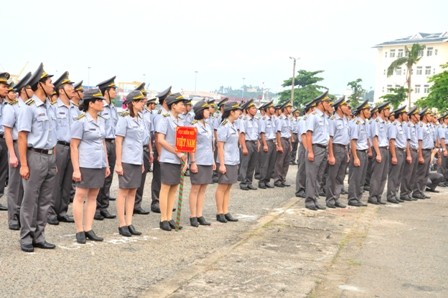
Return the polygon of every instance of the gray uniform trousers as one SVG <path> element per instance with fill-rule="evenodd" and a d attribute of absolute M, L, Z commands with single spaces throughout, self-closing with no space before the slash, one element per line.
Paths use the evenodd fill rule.
<path fill-rule="evenodd" d="M 324 160 L 319 168 L 317 177 L 318 185 L 318 193 L 325 193 L 326 187 L 326 183 L 328 176 L 328 167 L 329 169 L 328 161 L 328 157 L 329 156 L 325 155 Z"/>
<path fill-rule="evenodd" d="M 9 166 L 9 179 L 7 192 L 8 208 L 8 223 L 13 224 L 18 223 L 20 218 L 20 206 L 22 202 L 23 196 L 23 188 L 22 179 L 20 175 L 20 162 L 17 167 Z M 18 145 L 16 141 L 13 144 L 15 153 L 18 159 L 19 159 Z"/>
<path fill-rule="evenodd" d="M 97 197 L 97 211 L 106 209 L 109 207 L 110 189 L 112 182 L 115 164 L 116 160 L 115 141 L 106 141 L 106 148 L 108 161 L 110 169 L 110 175 L 105 178 L 104 186 L 100 188 L 99 193 Z"/>
<path fill-rule="evenodd" d="M 45 241 L 44 229 L 47 223 L 47 216 L 51 203 L 56 180 L 56 159 L 54 154 L 50 155 L 35 152 L 28 149 L 27 156 L 27 160 L 30 173 L 29 179 L 23 181 L 24 194 L 20 210 L 20 218 L 21 228 L 20 235 L 22 244 L 40 243 Z"/>
<path fill-rule="evenodd" d="M 268 146 L 268 150 L 269 151 L 265 152 L 262 150 L 260 150 L 261 161 L 260 164 L 260 183 L 269 183 L 271 178 L 271 174 L 273 170 L 275 165 L 277 152 L 276 151 L 276 147 L 273 140 L 267 140 L 266 142 Z"/>
<path fill-rule="evenodd" d="M 311 200 L 316 203 L 316 199 L 319 198 L 319 184 L 317 178 L 319 170 L 322 166 L 326 159 L 327 151 L 326 147 L 322 146 L 323 147 L 313 144 L 314 160 L 313 162 L 309 161 L 307 156 L 306 161 L 306 177 L 307 175 L 306 183 L 306 200 Z"/>
<path fill-rule="evenodd" d="M 297 157 L 298 143 L 299 145 L 298 135 L 297 133 L 293 133 L 292 136 L 292 143 L 291 160 L 289 161 L 294 162 L 296 162 Z"/>
<path fill-rule="evenodd" d="M 348 202 L 352 202 L 361 201 L 363 190 L 363 181 L 364 181 L 368 166 L 368 155 L 367 150 L 357 150 L 357 155 L 360 162 L 360 166 L 355 168 L 354 163 L 354 158 L 352 154 L 350 155 L 349 172 L 349 179 L 348 184 L 349 182 L 348 195 Z"/>
<path fill-rule="evenodd" d="M 372 154 L 372 157 L 368 157 L 367 163 L 367 167 L 366 174 L 362 182 L 363 184 L 363 186 L 367 186 L 370 187 L 370 182 L 372 174 L 372 170 L 374 162 L 376 162 Z M 372 152 L 374 152 L 373 146 L 372 148 L 371 146 Z"/>
<path fill-rule="evenodd" d="M 418 164 L 414 187 L 413 188 L 413 195 L 424 195 L 424 191 L 425 191 L 429 172 L 431 153 L 431 149 L 423 149 L 422 152 L 424 163 L 422 164 Z"/>
<path fill-rule="evenodd" d="M 306 150 L 303 145 L 304 144 L 300 144 L 298 151 L 298 170 L 296 174 L 296 193 L 303 192 L 305 192 L 306 184 L 306 168 L 305 166 L 307 157 L 306 154 Z"/>
<path fill-rule="evenodd" d="M 144 147 L 143 156 L 143 160 L 144 170 L 142 174 L 141 184 L 140 185 L 136 192 L 134 207 L 134 209 L 141 208 L 142 201 L 146 179 L 146 177 L 151 165 L 149 161 L 149 149 L 146 147 Z"/>
<path fill-rule="evenodd" d="M 4 196 L 4 192 L 6 180 L 8 173 L 8 155 L 6 143 L 5 139 L 2 136 L 0 139 L 0 197 Z M 18 154 L 16 158 L 19 158 Z"/>
<path fill-rule="evenodd" d="M 441 173 L 443 176 L 445 181 L 448 181 L 448 157 L 445 157 L 442 151 L 442 158 Z M 448 145 L 447 146 L 448 148 Z"/>
<path fill-rule="evenodd" d="M 401 182 L 400 193 L 400 197 L 411 196 L 415 183 L 416 179 L 415 180 L 418 166 L 418 154 L 417 150 L 413 149 L 411 149 L 412 164 L 408 164 L 407 162 L 404 162 L 403 172 Z"/>
<path fill-rule="evenodd" d="M 442 174 L 435 172 L 430 172 L 428 176 L 427 184 L 426 186 L 433 191 L 434 191 L 439 184 L 441 182 L 445 179 L 444 178 Z"/>
<path fill-rule="evenodd" d="M 289 166 L 291 147 L 290 143 L 289 138 L 285 138 L 283 137 L 279 140 L 281 140 L 282 147 L 283 149 L 283 153 L 281 153 L 277 152 L 277 156 L 275 164 L 274 175 L 275 184 L 276 183 L 284 183 L 286 180 L 287 173 L 289 168 Z"/>
<path fill-rule="evenodd" d="M 260 151 L 256 152 L 256 156 L 255 169 L 255 175 L 256 179 L 260 179 L 259 178 L 261 171 L 261 158 L 262 152 L 261 154 L 262 149 L 260 147 Z"/>
<path fill-rule="evenodd" d="M 160 179 L 161 175 L 160 168 L 160 164 L 158 160 L 158 153 L 154 144 L 153 150 L 154 154 L 153 169 L 153 175 L 151 185 L 151 200 L 152 200 L 151 204 L 158 204 L 159 202 L 159 197 L 161 185 L 161 181 Z"/>
<path fill-rule="evenodd" d="M 326 180 L 326 203 L 335 203 L 339 198 L 341 193 L 346 172 L 346 168 L 348 163 L 347 158 L 348 151 L 347 150 L 347 146 L 337 144 L 333 144 L 334 153 L 335 159 L 335 165 L 328 165 L 328 176 Z"/>
<path fill-rule="evenodd" d="M 403 172 L 405 162 L 405 155 L 406 155 L 405 151 L 396 147 L 396 151 L 397 163 L 396 165 L 389 164 L 389 169 L 387 187 L 387 199 L 392 199 L 392 200 L 398 197 L 398 190 L 399 190 Z M 391 160 L 391 155 L 390 153 L 389 157 Z"/>
<path fill-rule="evenodd" d="M 67 214 L 68 209 L 70 201 L 70 193 L 72 189 L 72 185 L 73 167 L 71 161 L 70 150 L 70 146 L 60 144 L 56 144 L 56 158 L 57 172 L 55 185 L 53 193 L 52 203 L 50 207 L 48 216 L 63 216 Z"/>
<path fill-rule="evenodd" d="M 257 151 L 257 141 L 245 141 L 246 147 L 248 151 L 248 154 L 246 155 L 241 154 L 241 161 L 239 170 L 241 178 L 240 186 L 241 185 L 248 185 L 252 184 L 254 174 L 255 166 L 257 159 L 258 152 Z"/>
<path fill-rule="evenodd" d="M 389 154 L 387 148 L 381 147 L 383 148 L 379 148 L 380 152 L 382 158 L 381 163 L 376 162 L 376 153 L 374 149 L 373 154 L 373 158 L 374 162 L 372 166 L 372 174 L 370 182 L 370 186 L 369 199 L 375 199 L 380 203 L 387 179 L 389 163 Z"/>

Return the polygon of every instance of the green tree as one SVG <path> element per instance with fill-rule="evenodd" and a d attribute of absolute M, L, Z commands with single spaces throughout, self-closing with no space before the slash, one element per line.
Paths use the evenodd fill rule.
<path fill-rule="evenodd" d="M 358 106 L 360 101 L 363 97 L 365 93 L 365 91 L 361 85 L 362 79 L 358 78 L 357 80 L 349 82 L 349 83 L 346 85 L 350 87 L 352 91 L 352 95 L 349 96 L 350 102 L 351 105 L 356 107 L 357 106 Z"/>
<path fill-rule="evenodd" d="M 444 71 L 432 76 L 428 81 L 433 84 L 431 86 L 429 89 L 429 93 L 427 97 L 418 100 L 416 104 L 420 107 L 425 107 L 436 108 L 442 113 L 448 109 L 448 62 L 440 66 L 444 69 Z"/>
<path fill-rule="evenodd" d="M 323 78 L 317 76 L 318 74 L 323 72 L 323 70 L 313 71 L 299 70 L 297 75 L 294 79 L 294 107 L 302 106 L 322 93 L 319 89 L 326 88 L 317 84 L 317 83 L 323 80 Z M 283 103 L 291 99 L 291 95 L 292 77 L 283 81 L 282 87 L 289 87 L 289 88 L 277 94 L 280 96 L 279 103 Z"/>
<path fill-rule="evenodd" d="M 387 77 L 391 76 L 395 70 L 399 68 L 403 65 L 405 65 L 407 69 L 406 74 L 406 79 L 408 94 L 408 106 L 411 107 L 411 96 L 412 88 L 411 90 L 412 69 L 415 64 L 421 59 L 423 50 L 426 49 L 424 45 L 417 44 L 413 44 L 410 50 L 406 45 L 405 48 L 405 56 L 397 59 L 393 61 L 390 65 L 387 70 Z"/>
<path fill-rule="evenodd" d="M 400 104 L 406 100 L 408 92 L 408 89 L 403 87 L 399 87 L 397 88 L 391 88 L 387 90 L 391 93 L 389 93 L 380 97 L 380 98 L 384 99 L 390 103 L 393 107 L 394 109 L 398 108 Z"/>

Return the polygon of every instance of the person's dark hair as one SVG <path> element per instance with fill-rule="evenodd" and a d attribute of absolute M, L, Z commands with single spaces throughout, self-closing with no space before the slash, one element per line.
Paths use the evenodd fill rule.
<path fill-rule="evenodd" d="M 200 120 L 204 119 L 204 110 L 200 110 L 197 114 L 196 112 L 194 118 L 196 120 Z"/>
<path fill-rule="evenodd" d="M 99 100 L 101 99 L 92 98 L 94 99 L 83 100 L 83 102 L 78 106 L 80 107 L 78 107 L 81 111 L 86 112 L 88 111 L 89 105 L 90 102 L 94 102 L 98 100 Z"/>
<path fill-rule="evenodd" d="M 136 116 L 133 108 L 134 104 L 133 100 L 132 102 L 131 100 L 127 105 L 128 110 L 130 115 L 132 118 Z"/>
<path fill-rule="evenodd" d="M 230 110 L 228 111 L 224 111 L 221 118 L 221 121 L 223 121 L 229 117 L 231 111 Z"/>

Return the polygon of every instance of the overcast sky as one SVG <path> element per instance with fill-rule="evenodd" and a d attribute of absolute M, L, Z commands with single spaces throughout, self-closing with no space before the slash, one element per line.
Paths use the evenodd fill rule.
<path fill-rule="evenodd" d="M 162 1 L 140 0 L 87 0 L 68 1 L 52 0 L 15 1 L 1 1 L 3 41 L 1 48 L 0 69 L 17 75 L 26 64 L 26 71 L 34 71 L 40 62 L 44 63 L 46 71 L 57 76 L 68 70 L 73 81 L 84 80 L 85 84 L 94 85 L 116 74 L 118 81 L 144 81 L 150 83 L 149 89 L 160 90 L 172 85 L 173 91 L 194 90 L 195 82 L 197 90 L 212 91 L 223 85 L 238 89 L 243 85 L 243 77 L 246 85 L 263 85 L 273 91 L 280 91 L 282 82 L 292 75 L 292 56 L 301 58 L 297 61 L 297 69 L 324 70 L 322 84 L 330 88 L 332 94 L 342 93 L 347 87 L 347 82 L 362 78 L 365 90 L 374 87 L 375 53 L 374 45 L 420 32 L 430 33 L 448 31 L 448 0 L 417 1 L 413 0 L 319 0 L 305 1 L 293 0 L 259 1 L 166 0 Z"/>

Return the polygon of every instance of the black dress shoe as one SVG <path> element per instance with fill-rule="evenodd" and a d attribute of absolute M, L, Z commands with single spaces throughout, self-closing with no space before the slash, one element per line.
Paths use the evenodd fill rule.
<path fill-rule="evenodd" d="M 346 208 L 346 205 L 342 203 L 337 200 L 335 203 L 335 206 L 338 208 Z"/>
<path fill-rule="evenodd" d="M 97 236 L 93 230 L 89 230 L 91 231 L 85 231 L 85 235 L 87 238 L 88 239 L 94 241 L 101 241 L 105 240 L 101 237 Z"/>
<path fill-rule="evenodd" d="M 290 187 L 291 185 L 284 182 L 282 182 L 283 187 Z"/>
<path fill-rule="evenodd" d="M 376 205 L 379 205 L 378 200 L 377 202 L 376 198 L 369 198 L 368 201 L 368 203 Z"/>
<path fill-rule="evenodd" d="M 83 232 L 77 232 L 76 235 L 76 239 L 77 243 L 81 244 L 85 244 L 86 242 L 86 238 L 84 230 Z"/>
<path fill-rule="evenodd" d="M 423 198 L 426 199 L 430 199 L 431 197 L 424 194 L 423 193 Z"/>
<path fill-rule="evenodd" d="M 232 222 L 236 222 L 239 220 L 235 218 L 229 213 L 228 213 L 224 215 L 226 220 Z"/>
<path fill-rule="evenodd" d="M 108 219 L 112 219 L 116 217 L 116 215 L 110 214 L 108 210 L 106 209 L 102 210 L 100 212 L 103 217 Z"/>
<path fill-rule="evenodd" d="M 199 217 L 197 218 L 198 222 L 200 225 L 204 225 L 208 226 L 212 224 L 211 223 L 207 221 L 206 220 L 202 215 L 201 217 Z"/>
<path fill-rule="evenodd" d="M 36 243 L 33 243 L 33 246 L 38 248 L 45 249 L 55 249 L 56 247 L 57 246 L 53 244 L 46 241 L 42 242 Z"/>
<path fill-rule="evenodd" d="M 342 189 L 341 192 L 342 195 L 345 195 L 349 193 L 344 189 Z"/>
<path fill-rule="evenodd" d="M 396 196 L 395 195 L 395 200 L 399 202 L 400 203 L 404 202 L 405 201 L 400 198 Z"/>
<path fill-rule="evenodd" d="M 249 187 L 248 186 L 244 184 L 240 184 L 240 189 L 243 190 L 249 190 Z"/>
<path fill-rule="evenodd" d="M 387 199 L 387 202 L 395 204 L 399 204 L 399 202 L 393 198 L 389 199 Z"/>
<path fill-rule="evenodd" d="M 216 217 L 217 221 L 223 223 L 227 223 L 227 221 L 224 215 L 225 214 L 217 214 Z"/>
<path fill-rule="evenodd" d="M 412 201 L 412 198 L 410 196 L 406 195 L 407 196 L 400 196 L 400 200 L 405 201 Z"/>
<path fill-rule="evenodd" d="M 137 207 L 136 209 L 135 207 L 133 213 L 136 214 L 146 215 L 150 213 L 149 211 L 145 210 L 141 207 Z"/>
<path fill-rule="evenodd" d="M 258 188 L 262 189 L 266 189 L 267 188 L 265 184 L 266 183 L 260 182 L 258 184 Z"/>
<path fill-rule="evenodd" d="M 171 229 L 175 229 L 176 228 L 176 224 L 174 220 L 170 220 L 169 223 L 169 224 L 171 228 Z M 178 228 L 178 230 L 180 230 L 184 227 L 180 225 L 179 225 Z"/>
<path fill-rule="evenodd" d="M 151 205 L 151 211 L 155 213 L 160 213 L 160 207 L 158 202 L 154 203 Z"/>
<path fill-rule="evenodd" d="M 351 200 L 353 201 L 349 201 L 348 205 L 356 207 L 364 207 L 368 205 L 360 201 L 356 200 Z"/>
<path fill-rule="evenodd" d="M 326 210 L 326 207 L 324 206 L 319 205 L 316 201 L 315 205 L 317 209 L 322 210 Z"/>
<path fill-rule="evenodd" d="M 12 230 L 20 230 L 20 224 L 17 222 L 13 222 L 9 224 L 9 229 Z"/>
<path fill-rule="evenodd" d="M 426 188 L 426 191 L 434 193 L 439 193 L 439 191 L 434 189 Z"/>
<path fill-rule="evenodd" d="M 326 207 L 331 208 L 336 208 L 336 207 L 335 203 L 333 203 L 327 202 L 326 205 Z"/>
<path fill-rule="evenodd" d="M 251 190 L 257 190 L 257 187 L 256 187 L 251 184 L 250 183 L 247 187 Z"/>
<path fill-rule="evenodd" d="M 266 188 L 274 188 L 274 186 L 268 183 L 265 183 Z"/>
<path fill-rule="evenodd" d="M 190 217 L 190 225 L 194 227 L 199 227 L 199 225 L 198 218 L 196 217 Z"/>
<path fill-rule="evenodd" d="M 295 193 L 296 198 L 297 197 L 306 198 L 306 195 L 304 191 L 299 191 Z"/>
<path fill-rule="evenodd" d="M 0 211 L 6 211 L 9 209 L 7 207 L 1 204 L 0 205 Z"/>
<path fill-rule="evenodd" d="M 378 201 L 378 204 L 384 205 L 387 203 L 385 202 L 384 202 L 380 199 L 378 199 L 377 203 Z"/>
<path fill-rule="evenodd" d="M 59 216 L 57 218 L 60 222 L 73 223 L 74 221 L 73 217 L 70 216 L 66 214 L 65 215 Z"/>
<path fill-rule="evenodd" d="M 261 176 L 259 175 L 254 175 L 254 178 L 258 180 L 262 179 L 261 178 Z"/>
<path fill-rule="evenodd" d="M 139 230 L 138 232 L 133 225 L 129 225 L 128 228 L 129 232 L 133 235 L 134 235 L 138 236 L 142 234 Z"/>
<path fill-rule="evenodd" d="M 34 246 L 31 244 L 21 244 L 21 250 L 25 252 L 34 252 Z"/>
<path fill-rule="evenodd" d="M 51 225 L 59 225 L 59 222 L 56 215 L 52 215 L 47 218 L 47 223 Z"/>
<path fill-rule="evenodd" d="M 317 211 L 318 209 L 314 203 L 314 202 L 310 203 L 305 203 L 305 208 L 309 209 L 310 210 Z"/>
<path fill-rule="evenodd" d="M 104 216 L 102 215 L 101 215 L 100 211 L 96 211 L 94 217 L 95 220 L 104 220 Z"/>
<path fill-rule="evenodd" d="M 123 226 L 118 228 L 119 234 L 126 237 L 131 237 L 132 235 L 129 230 L 128 227 L 129 226 Z"/>
<path fill-rule="evenodd" d="M 276 187 L 280 187 L 281 188 L 286 187 L 280 182 L 275 182 L 274 185 Z"/>
<path fill-rule="evenodd" d="M 170 231 L 171 231 L 171 228 L 168 221 L 161 221 L 159 225 L 161 230 Z"/>

